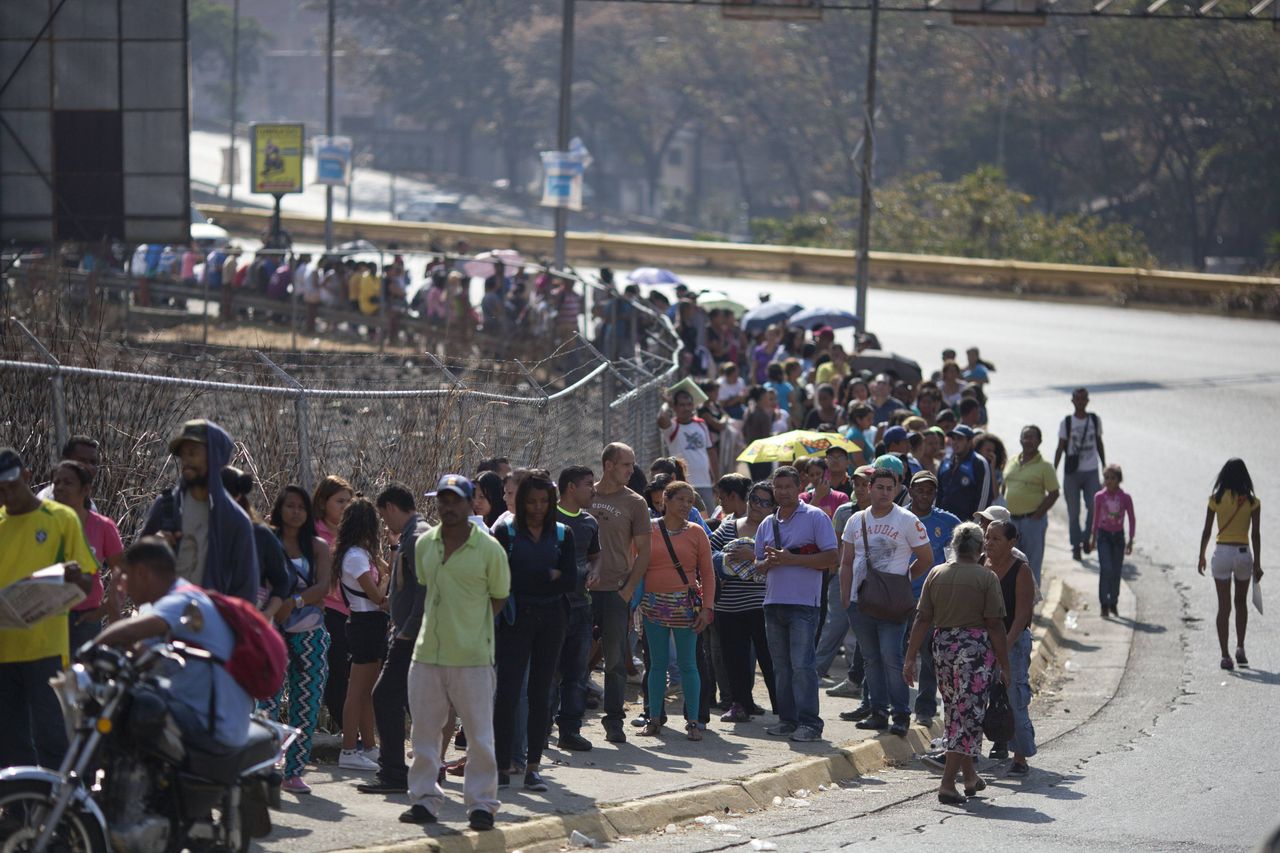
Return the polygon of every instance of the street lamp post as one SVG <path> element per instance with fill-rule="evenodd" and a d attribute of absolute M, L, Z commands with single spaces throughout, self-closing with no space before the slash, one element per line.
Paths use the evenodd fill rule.
<path fill-rule="evenodd" d="M 871 0 L 870 13 L 870 31 L 866 78 L 866 100 L 865 104 L 858 241 L 856 252 L 856 331 L 861 333 L 866 331 L 867 299 L 869 279 L 870 223 L 872 212 L 872 176 L 874 161 L 876 93 L 876 78 L 878 43 L 878 27 L 880 0 Z"/>
<path fill-rule="evenodd" d="M 568 150 L 570 141 L 571 92 L 573 68 L 575 0 L 563 0 L 562 30 L 560 68 L 560 82 L 557 140 L 557 150 L 563 152 Z M 559 205 L 554 212 L 554 265 L 560 271 L 566 266 L 566 237 L 568 209 Z"/>
<path fill-rule="evenodd" d="M 335 0 L 328 0 L 327 14 L 326 79 L 326 96 L 325 119 L 326 135 L 331 141 L 334 133 L 334 57 L 335 35 Z M 333 236 L 333 184 L 327 184 L 325 190 L 325 214 L 324 237 L 326 251 L 332 250 L 334 241 Z"/>
<path fill-rule="evenodd" d="M 236 155 L 236 137 L 237 101 L 238 97 L 239 21 L 240 0 L 233 0 L 233 21 L 231 45 L 230 94 L 229 139 L 229 160 L 227 198 L 228 204 L 232 203 L 237 175 L 238 159 Z"/>

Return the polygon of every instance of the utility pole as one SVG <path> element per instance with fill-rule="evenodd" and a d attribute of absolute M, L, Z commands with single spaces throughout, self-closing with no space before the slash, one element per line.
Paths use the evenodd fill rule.
<path fill-rule="evenodd" d="M 326 81 L 326 108 L 325 119 L 326 135 L 332 141 L 334 130 L 334 63 L 335 41 L 335 0 L 328 0 L 327 13 Z M 326 252 L 332 250 L 334 242 L 333 237 L 333 187 L 330 183 L 325 190 L 325 215 L 324 238 Z"/>
<path fill-rule="evenodd" d="M 571 94 L 573 69 L 575 0 L 563 0 L 562 30 L 560 68 L 560 83 L 557 142 L 557 150 L 563 152 L 568 150 L 570 138 Z M 558 206 L 555 210 L 554 264 L 557 270 L 564 270 L 566 263 L 566 239 L 568 208 Z"/>
<path fill-rule="evenodd" d="M 856 250 L 856 332 L 865 332 L 867 327 L 867 295 L 869 278 L 870 224 L 872 212 L 872 176 L 874 161 L 876 93 L 876 78 L 880 0 L 871 0 L 870 13 L 870 31 L 866 79 L 866 97 L 864 121 L 858 242 Z"/>
<path fill-rule="evenodd" d="M 237 118 L 239 42 L 239 22 L 240 0 L 233 0 L 233 23 L 231 43 L 230 95 L 229 138 L 230 157 L 227 194 L 228 203 L 232 203 L 237 175 L 238 158 L 236 152 L 236 122 Z"/>

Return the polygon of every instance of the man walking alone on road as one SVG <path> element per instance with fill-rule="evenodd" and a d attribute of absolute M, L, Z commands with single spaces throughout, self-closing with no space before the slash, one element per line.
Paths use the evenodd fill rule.
<path fill-rule="evenodd" d="M 1018 543 L 1025 554 L 1038 587 L 1040 582 L 1047 524 L 1047 513 L 1060 495 L 1059 484 L 1055 470 L 1038 452 L 1042 441 L 1041 429 L 1035 425 L 1027 425 L 1020 432 L 1021 453 L 1009 461 L 1004 470 L 1006 503 L 1012 521 L 1018 529 Z"/>
<path fill-rule="evenodd" d="M 1080 561 L 1082 549 L 1088 542 L 1093 526 L 1093 497 L 1100 488 L 1099 472 L 1105 464 L 1105 450 L 1103 444 L 1101 421 L 1098 415 L 1087 411 L 1089 396 L 1086 388 L 1080 387 L 1072 393 L 1074 412 L 1065 418 L 1059 428 L 1059 442 L 1055 452 L 1054 469 L 1065 456 L 1063 484 L 1069 520 L 1069 530 L 1073 559 Z M 1084 524 L 1080 523 L 1080 502 L 1085 504 L 1086 516 Z"/>
<path fill-rule="evenodd" d="M 650 517 L 645 499 L 626 486 L 635 468 L 635 452 L 626 444 L 612 443 L 602 452 L 602 475 L 591 501 L 590 510 L 599 526 L 600 559 L 594 572 L 588 576 L 586 588 L 591 591 L 595 620 L 600 629 L 605 663 L 604 726 L 608 743 L 626 742 L 623 726 L 627 669 L 630 653 L 628 630 L 631 618 L 630 601 L 636 587 L 647 571 L 650 551 Z"/>
<path fill-rule="evenodd" d="M 493 731 L 494 692 L 496 688 L 494 618 L 502 609 L 511 590 L 507 554 L 494 538 L 470 521 L 473 492 L 469 479 L 452 473 L 441 478 L 431 496 L 436 497 L 440 524 L 418 538 L 415 547 L 416 579 L 432 593 L 425 600 L 423 618 L 408 675 L 414 758 L 408 774 L 408 792 L 412 806 L 399 817 L 403 823 L 435 823 L 445 795 L 437 782 L 441 763 L 442 730 L 455 710 L 467 733 L 467 762 L 464 780 L 464 804 L 472 830 L 492 830 L 499 803 L 497 796 L 498 774 Z"/>

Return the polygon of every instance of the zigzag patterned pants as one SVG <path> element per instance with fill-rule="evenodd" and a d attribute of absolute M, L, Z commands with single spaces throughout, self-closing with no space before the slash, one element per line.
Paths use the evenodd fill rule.
<path fill-rule="evenodd" d="M 288 696 L 287 718 L 281 721 L 300 730 L 301 734 L 287 752 L 284 773 L 285 777 L 301 776 L 310 757 L 312 738 L 316 728 L 328 675 L 328 653 L 331 641 L 327 630 L 320 626 L 310 631 L 284 634 L 289 655 L 289 667 L 281 690 L 273 699 L 259 701 L 259 708 L 273 719 L 280 719 L 280 708 Z"/>

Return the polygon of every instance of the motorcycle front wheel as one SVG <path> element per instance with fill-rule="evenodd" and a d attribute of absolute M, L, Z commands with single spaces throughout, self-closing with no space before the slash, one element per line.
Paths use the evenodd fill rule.
<path fill-rule="evenodd" d="M 30 780 L 13 780 L 0 783 L 0 853 L 27 853 L 32 850 L 39 834 L 42 817 L 52 806 L 48 783 Z M 92 814 L 74 804 L 66 809 L 47 849 L 48 853 L 108 853 L 108 845 L 96 820 Z"/>

